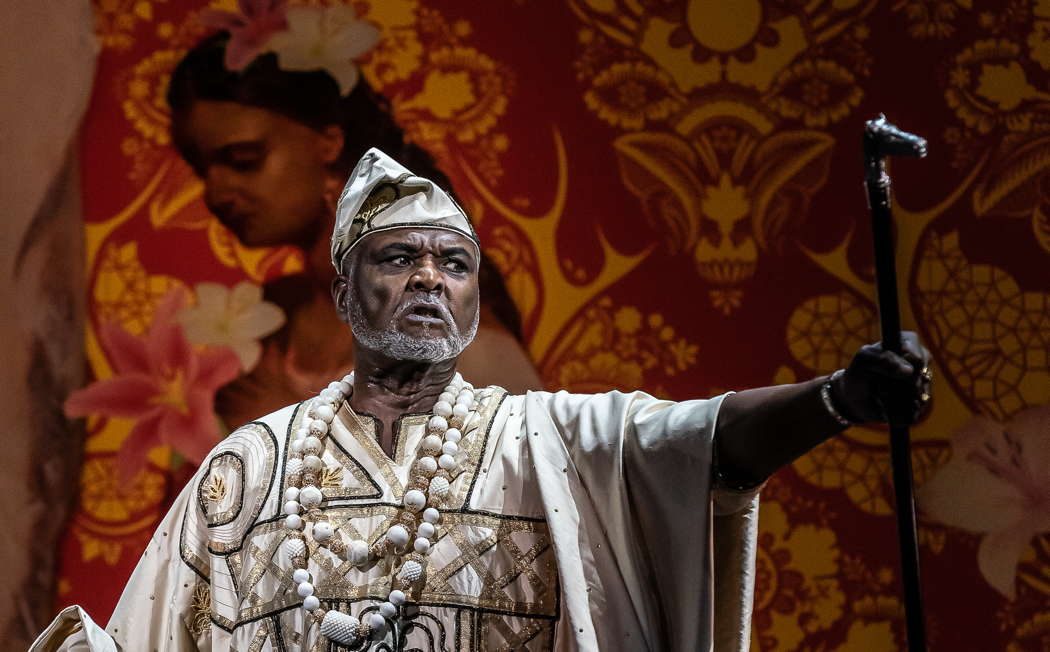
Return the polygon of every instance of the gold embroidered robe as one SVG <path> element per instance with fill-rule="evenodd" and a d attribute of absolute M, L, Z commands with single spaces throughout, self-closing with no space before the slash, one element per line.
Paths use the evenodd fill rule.
<path fill-rule="evenodd" d="M 463 458 L 429 558 L 425 580 L 396 629 L 363 649 L 383 650 L 397 634 L 407 648 L 434 650 L 747 650 L 748 643 L 758 494 L 712 490 L 712 437 L 721 398 L 673 403 L 638 392 L 591 395 L 537 392 L 508 397 L 500 388 L 488 388 L 479 407 L 477 428 L 460 442 Z M 285 448 L 308 410 L 309 401 L 274 413 L 241 428 L 217 446 L 156 531 L 105 630 L 125 650 L 329 650 L 317 626 L 303 610 L 284 552 L 283 508 Z M 325 448 L 322 510 L 343 539 L 377 540 L 395 517 L 429 414 L 406 415 L 397 422 L 394 460 L 377 445 L 370 417 L 355 418 L 345 407 L 338 412 Z M 359 570 L 311 541 L 309 567 L 322 608 L 357 614 L 375 610 L 390 589 L 390 571 L 382 564 Z"/>

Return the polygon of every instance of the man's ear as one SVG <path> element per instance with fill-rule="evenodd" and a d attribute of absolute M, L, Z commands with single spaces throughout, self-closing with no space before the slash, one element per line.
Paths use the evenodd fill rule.
<path fill-rule="evenodd" d="M 341 273 L 336 275 L 332 282 L 331 289 L 334 304 L 338 317 L 345 323 L 350 324 L 349 313 L 349 304 L 348 300 L 349 284 L 348 278 Z"/>

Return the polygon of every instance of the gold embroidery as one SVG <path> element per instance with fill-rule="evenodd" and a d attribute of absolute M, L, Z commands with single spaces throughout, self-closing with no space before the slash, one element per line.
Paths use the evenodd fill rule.
<path fill-rule="evenodd" d="M 210 626 L 212 613 L 211 604 L 210 585 L 202 581 L 198 581 L 194 588 L 191 604 L 189 628 L 195 638 L 200 638 Z"/>
<path fill-rule="evenodd" d="M 260 652 L 270 633 L 270 622 L 264 622 L 260 624 L 246 652 Z"/>
<path fill-rule="evenodd" d="M 336 490 L 342 488 L 343 476 L 343 469 L 341 466 L 337 467 L 326 466 L 322 472 L 320 483 L 322 490 Z"/>
<path fill-rule="evenodd" d="M 227 489 L 225 479 L 221 474 L 213 473 L 206 488 L 206 494 L 208 501 L 213 502 L 221 501 L 225 497 Z"/>

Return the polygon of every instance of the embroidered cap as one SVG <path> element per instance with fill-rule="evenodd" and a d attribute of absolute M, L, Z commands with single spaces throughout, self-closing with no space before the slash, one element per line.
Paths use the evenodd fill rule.
<path fill-rule="evenodd" d="M 444 191 L 430 180 L 417 176 L 377 148 L 371 148 L 358 162 L 346 184 L 337 205 L 336 220 L 331 243 L 332 264 L 340 271 L 343 259 L 354 246 L 369 234 L 390 229 L 409 227 L 445 229 L 459 233 L 472 241 L 480 256 L 480 247 L 476 233 L 462 208 Z"/>

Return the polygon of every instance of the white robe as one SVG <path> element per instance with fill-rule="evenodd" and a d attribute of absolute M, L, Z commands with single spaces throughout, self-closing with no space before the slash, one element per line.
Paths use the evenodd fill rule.
<path fill-rule="evenodd" d="M 537 392 L 515 397 L 491 387 L 479 410 L 480 427 L 460 442 L 464 472 L 452 482 L 452 497 L 429 555 L 425 582 L 402 626 L 408 646 L 429 650 L 746 650 L 748 646 L 757 520 L 757 491 L 739 493 L 712 487 L 712 439 L 721 398 L 673 403 L 638 392 L 591 395 Z M 304 614 L 282 546 L 285 449 L 308 407 L 309 402 L 285 408 L 239 429 L 216 447 L 158 528 L 130 580 L 106 630 L 122 650 L 328 650 L 318 626 Z M 336 417 L 323 459 L 327 468 L 322 509 L 345 541 L 360 538 L 371 543 L 386 531 L 395 515 L 429 414 L 407 415 L 399 420 L 393 460 L 378 447 L 369 417 L 357 422 L 345 406 Z M 309 567 L 322 608 L 358 614 L 383 602 L 390 587 L 389 574 L 381 564 L 361 571 L 311 543 Z M 61 641 L 44 634 L 34 650 L 61 649 Z"/>

